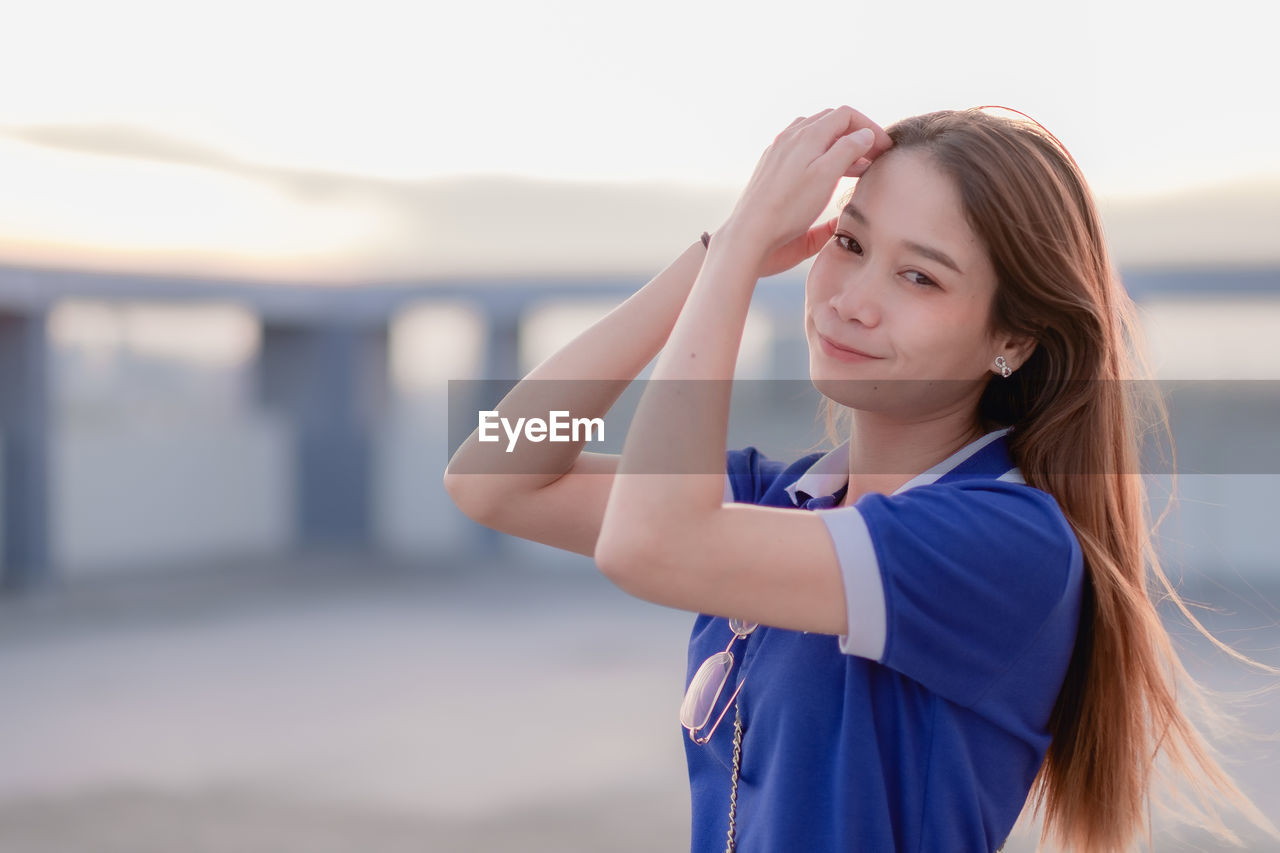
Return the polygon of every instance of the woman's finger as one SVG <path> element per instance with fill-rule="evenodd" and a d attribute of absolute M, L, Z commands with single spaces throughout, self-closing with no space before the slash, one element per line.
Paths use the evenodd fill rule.
<path fill-rule="evenodd" d="M 876 156 L 893 146 L 893 141 L 882 127 L 859 111 L 846 105 L 839 108 L 847 114 L 846 134 L 864 128 L 869 128 L 875 135 L 874 142 L 868 154 L 868 161 L 874 160 Z"/>
<path fill-rule="evenodd" d="M 844 174 L 845 177 L 856 178 L 861 176 L 868 169 L 871 164 L 871 160 L 865 155 L 860 157 L 849 167 Z"/>
<path fill-rule="evenodd" d="M 836 228 L 839 217 L 834 217 L 826 221 L 818 223 L 812 226 L 804 233 L 796 237 L 780 248 L 765 262 L 765 266 L 760 271 L 761 278 L 787 271 L 818 252 L 830 239 Z"/>
<path fill-rule="evenodd" d="M 834 141 L 826 152 L 817 157 L 812 164 L 822 172 L 830 173 L 833 181 L 839 177 L 848 173 L 856 162 L 867 159 L 866 155 L 871 149 L 875 141 L 874 132 L 869 128 L 861 128 L 853 132 L 847 133 Z"/>
<path fill-rule="evenodd" d="M 802 134 L 808 137 L 801 145 L 810 162 L 814 162 L 826 154 L 842 139 L 862 129 L 870 130 L 872 136 L 865 153 L 868 160 L 875 159 L 877 146 L 887 148 L 892 142 L 885 131 L 860 112 L 845 104 L 827 112 L 815 121 L 798 128 L 793 132 L 798 136 Z M 851 163 L 841 168 L 843 173 Z"/>
<path fill-rule="evenodd" d="M 814 255 L 830 240 L 836 229 L 840 218 L 836 216 L 815 225 L 806 233 L 806 258 Z"/>
<path fill-rule="evenodd" d="M 859 111 L 847 105 L 841 108 L 848 111 L 850 115 L 848 127 L 851 132 L 865 127 L 871 129 L 875 135 L 875 140 L 870 153 L 870 160 L 893 145 L 892 140 L 881 126 Z"/>
<path fill-rule="evenodd" d="M 794 129 L 801 123 L 806 121 L 809 117 L 803 116 L 798 116 L 785 128 L 775 136 L 774 143 L 781 139 L 784 134 Z"/>
<path fill-rule="evenodd" d="M 812 115 L 798 118 L 781 133 L 780 132 L 779 137 L 787 133 L 797 133 L 815 123 L 834 111 L 834 108 L 827 108 Z"/>

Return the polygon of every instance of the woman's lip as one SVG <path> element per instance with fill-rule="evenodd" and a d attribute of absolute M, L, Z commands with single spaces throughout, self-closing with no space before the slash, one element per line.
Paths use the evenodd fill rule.
<path fill-rule="evenodd" d="M 859 351 L 846 348 L 833 343 L 823 335 L 819 334 L 819 338 L 828 354 L 843 360 L 852 361 L 871 360 L 879 358 Z"/>

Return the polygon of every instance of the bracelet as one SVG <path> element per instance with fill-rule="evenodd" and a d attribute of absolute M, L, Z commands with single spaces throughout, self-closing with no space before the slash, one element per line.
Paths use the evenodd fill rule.
<path fill-rule="evenodd" d="M 709 232 L 704 231 L 701 236 L 701 240 L 705 248 L 709 248 L 711 236 Z"/>

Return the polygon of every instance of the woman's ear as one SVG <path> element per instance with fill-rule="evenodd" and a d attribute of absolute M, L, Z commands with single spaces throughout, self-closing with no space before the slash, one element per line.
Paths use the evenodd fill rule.
<path fill-rule="evenodd" d="M 1028 361 L 1033 353 L 1038 342 L 1034 336 L 1025 335 L 1021 336 L 1009 336 L 1004 339 L 998 353 L 1004 356 L 1006 362 L 1013 370 L 1017 370 Z"/>

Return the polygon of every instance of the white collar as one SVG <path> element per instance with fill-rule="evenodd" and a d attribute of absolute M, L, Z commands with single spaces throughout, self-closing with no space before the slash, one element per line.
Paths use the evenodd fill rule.
<path fill-rule="evenodd" d="M 785 489 L 794 504 L 799 506 L 801 502 L 797 496 L 799 490 L 813 497 L 832 495 L 849 482 L 848 455 L 850 440 L 846 439 L 843 443 L 821 457 L 799 478 Z M 933 483 L 987 445 L 1009 431 L 1007 427 L 989 433 L 975 440 L 958 451 L 901 486 L 892 494 L 898 494 L 914 487 Z"/>

